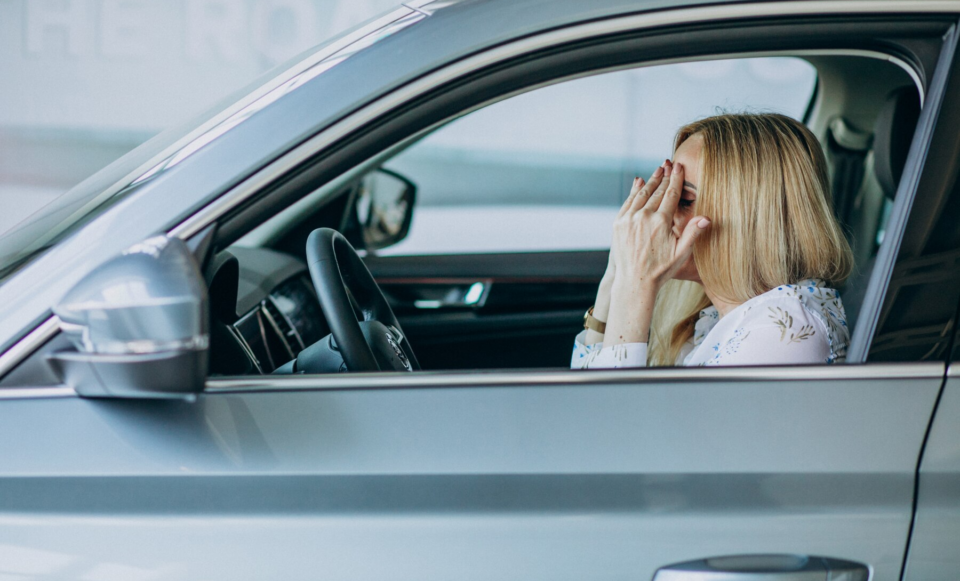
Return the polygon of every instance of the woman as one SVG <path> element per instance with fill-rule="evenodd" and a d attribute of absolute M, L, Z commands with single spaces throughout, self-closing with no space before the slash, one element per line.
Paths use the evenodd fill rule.
<path fill-rule="evenodd" d="M 832 211 L 825 160 L 818 141 L 802 123 L 778 114 L 727 114 L 704 119 L 681 128 L 676 137 L 674 162 L 667 160 L 647 181 L 637 178 L 615 222 L 609 263 L 594 304 L 585 317 L 585 330 L 576 337 L 571 366 L 575 368 L 601 368 L 684 365 L 748 365 L 833 363 L 844 359 L 849 338 L 844 311 L 835 287 L 844 281 L 852 267 L 852 254 Z"/>

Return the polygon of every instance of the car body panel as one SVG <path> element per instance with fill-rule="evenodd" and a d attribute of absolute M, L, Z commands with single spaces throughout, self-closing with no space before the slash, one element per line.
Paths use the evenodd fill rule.
<path fill-rule="evenodd" d="M 903 368 L 890 379 L 838 379 L 844 372 L 818 382 L 750 380 L 748 372 L 727 380 L 625 381 L 621 373 L 568 373 L 584 382 L 509 383 L 510 376 L 461 376 L 480 385 L 395 389 L 335 388 L 339 378 L 301 378 L 317 388 L 292 390 L 265 377 L 258 389 L 224 381 L 193 403 L 92 400 L 73 398 L 2 401 L 0 420 L 0 553 L 44 555 L 45 578 L 78 578 L 96 569 L 126 567 L 160 579 L 238 578 L 449 579 L 650 579 L 657 567 L 703 557 L 750 552 L 826 555 L 870 564 L 876 581 L 898 580 L 910 522 L 917 457 L 941 382 L 942 365 L 920 364 L 911 380 Z M 30 434 L 29 446 L 16 435 Z"/>
<path fill-rule="evenodd" d="M 925 447 L 918 478 L 917 503 L 915 521 L 911 537 L 910 549 L 903 579 L 907 581 L 935 581 L 956 579 L 960 563 L 957 545 L 960 540 L 960 374 L 957 365 L 952 364 Z"/>

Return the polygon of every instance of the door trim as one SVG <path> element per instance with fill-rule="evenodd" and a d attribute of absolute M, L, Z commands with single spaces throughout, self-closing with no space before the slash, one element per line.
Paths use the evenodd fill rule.
<path fill-rule="evenodd" d="M 24 360 L 59 333 L 60 329 L 60 320 L 55 314 L 50 316 L 16 342 L 5 352 L 0 355 L 0 379 Z"/>
<path fill-rule="evenodd" d="M 652 368 L 609 370 L 579 370 L 484 372 L 470 371 L 399 373 L 384 373 L 282 376 L 272 375 L 208 379 L 203 393 L 207 395 L 301 391 L 375 390 L 500 387 L 564 387 L 601 384 L 691 383 L 752 382 L 767 381 L 868 381 L 886 379 L 914 380 L 943 378 L 945 374 L 960 376 L 960 370 L 954 369 L 948 373 L 943 362 L 922 363 L 851 365 L 736 368 Z M 72 387 L 50 386 L 0 389 L 0 401 L 80 397 Z"/>
<path fill-rule="evenodd" d="M 578 370 L 486 372 L 469 371 L 400 373 L 396 372 L 381 373 L 281 376 L 270 375 L 257 377 L 211 378 L 206 382 L 205 394 L 219 394 L 288 391 L 410 389 L 497 387 L 575 386 L 599 384 L 698 383 L 780 381 L 798 382 L 849 381 L 940 379 L 944 377 L 947 368 L 943 362 L 891 363 L 891 364 L 729 368 L 713 367 L 677 368 L 650 368 L 607 370 Z"/>

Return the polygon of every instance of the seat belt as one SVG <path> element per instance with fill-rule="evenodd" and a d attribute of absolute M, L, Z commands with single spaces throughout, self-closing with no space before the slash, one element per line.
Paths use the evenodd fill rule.
<path fill-rule="evenodd" d="M 872 149 L 873 133 L 861 131 L 853 127 L 841 117 L 836 117 L 829 123 L 828 142 L 828 152 L 833 171 L 832 188 L 835 215 L 849 239 L 853 234 L 854 220 L 853 212 L 858 205 L 857 197 L 863 185 L 865 174 L 865 162 L 868 154 Z"/>

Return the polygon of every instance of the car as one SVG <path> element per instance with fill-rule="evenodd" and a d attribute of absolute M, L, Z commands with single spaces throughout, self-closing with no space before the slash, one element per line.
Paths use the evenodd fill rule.
<path fill-rule="evenodd" d="M 785 579 L 936 580 L 960 576 L 960 376 L 956 338 L 960 285 L 960 112 L 959 1 L 891 0 L 724 2 L 645 0 L 421 0 L 408 3 L 286 63 L 204 117 L 162 134 L 89 179 L 0 238 L 0 571 L 11 578 L 156 579 Z M 833 181 L 835 210 L 855 249 L 857 269 L 841 292 L 854 330 L 846 363 L 837 365 L 569 370 L 570 347 L 607 262 L 607 220 L 639 165 L 635 139 L 612 99 L 626 91 L 660 96 L 659 106 L 624 108 L 654 122 L 674 119 L 664 106 L 682 100 L 647 80 L 691 73 L 686 93 L 715 105 L 737 66 L 792 83 L 775 98 L 808 124 L 824 145 Z M 556 91 L 568 91 L 596 107 L 560 107 Z M 549 129 L 565 122 L 570 130 L 569 150 Z"/>

